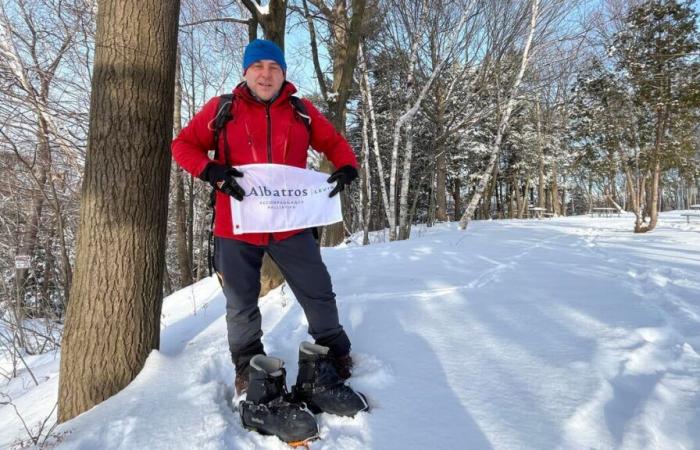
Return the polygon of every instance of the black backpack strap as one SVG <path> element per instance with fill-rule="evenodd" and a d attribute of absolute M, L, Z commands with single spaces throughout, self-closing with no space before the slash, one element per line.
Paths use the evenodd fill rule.
<path fill-rule="evenodd" d="M 233 119 L 232 109 L 234 98 L 233 94 L 224 94 L 219 97 L 219 103 L 217 109 L 217 113 L 213 121 L 214 153 L 215 151 L 214 157 L 215 161 L 218 160 L 219 152 L 219 137 L 221 130 L 223 130 L 227 122 Z M 224 162 L 227 163 L 230 152 L 227 143 L 226 136 L 224 133 Z"/>
<path fill-rule="evenodd" d="M 233 119 L 232 109 L 234 98 L 233 94 L 225 94 L 220 96 L 216 115 L 212 122 L 213 126 L 214 161 L 217 161 L 219 157 L 219 137 L 221 132 L 229 121 Z M 214 256 L 212 253 L 213 243 L 213 231 L 215 220 L 215 208 L 216 192 L 213 187 L 210 193 L 209 205 L 212 209 L 212 216 L 208 238 L 208 268 L 210 277 L 216 270 Z M 228 164 L 230 154 L 230 150 L 226 134 L 224 132 L 223 141 L 224 163 Z M 221 277 L 217 275 L 221 284 Z"/>
<path fill-rule="evenodd" d="M 311 118 L 309 114 L 306 106 L 300 98 L 295 96 L 290 96 L 290 102 L 296 113 L 302 120 L 307 130 L 308 137 L 309 135 L 308 143 L 310 146 L 311 136 Z"/>

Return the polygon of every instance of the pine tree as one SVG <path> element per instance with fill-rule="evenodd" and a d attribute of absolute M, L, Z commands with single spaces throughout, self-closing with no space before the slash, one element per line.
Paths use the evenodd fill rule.
<path fill-rule="evenodd" d="M 643 151 L 642 157 L 651 177 L 651 185 L 647 203 L 650 220 L 649 225 L 635 230 L 641 232 L 654 230 L 658 219 L 658 201 L 661 175 L 667 168 L 678 148 L 669 137 L 676 124 L 695 112 L 700 105 L 700 80 L 697 75 L 700 71 L 700 62 L 698 56 L 700 49 L 700 35 L 698 31 L 697 13 L 693 9 L 694 1 L 682 2 L 675 0 L 651 0 L 631 10 L 627 18 L 625 29 L 616 36 L 614 48 L 618 69 L 630 86 L 635 104 L 651 117 L 654 128 L 653 141 Z"/>

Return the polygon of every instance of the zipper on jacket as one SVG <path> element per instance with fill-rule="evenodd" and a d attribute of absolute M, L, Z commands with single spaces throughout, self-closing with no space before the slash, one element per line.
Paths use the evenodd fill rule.
<path fill-rule="evenodd" d="M 267 155 L 268 163 L 272 163 L 272 159 L 271 136 L 271 127 L 270 106 L 270 102 L 266 102 L 266 110 L 267 132 Z M 267 245 L 274 241 L 274 237 L 273 233 L 268 233 Z"/>
<path fill-rule="evenodd" d="M 272 159 L 271 136 L 271 126 L 270 107 L 270 103 L 267 103 L 266 106 L 267 133 L 267 155 L 268 163 L 272 163 Z"/>

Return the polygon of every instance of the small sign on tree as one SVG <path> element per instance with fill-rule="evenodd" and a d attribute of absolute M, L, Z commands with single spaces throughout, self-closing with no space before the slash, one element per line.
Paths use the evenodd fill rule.
<path fill-rule="evenodd" d="M 30 256 L 28 255 L 16 255 L 15 258 L 15 268 L 18 269 L 30 269 L 31 267 Z"/>

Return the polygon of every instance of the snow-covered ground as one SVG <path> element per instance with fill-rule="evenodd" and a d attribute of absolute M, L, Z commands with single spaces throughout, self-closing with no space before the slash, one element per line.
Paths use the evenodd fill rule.
<path fill-rule="evenodd" d="M 455 224 L 415 228 L 410 241 L 324 249 L 324 258 L 332 274 L 342 320 L 352 340 L 356 371 L 349 384 L 368 395 L 373 410 L 351 419 L 320 415 L 321 440 L 311 443 L 311 449 L 644 449 L 688 449 L 700 446 L 700 223 L 686 224 L 677 212 L 662 214 L 659 228 L 650 234 L 633 235 L 633 218 L 574 218 L 472 222 L 467 232 L 458 231 Z M 55 430 L 63 435 L 58 448 L 103 449 L 263 449 L 288 448 L 275 438 L 244 431 L 230 405 L 234 373 L 227 351 L 223 297 L 215 280 L 206 279 L 165 299 L 161 351 L 152 353 L 140 375 L 120 393 Z M 294 384 L 298 343 L 308 338 L 304 316 L 289 289 L 283 286 L 261 300 L 266 351 L 287 361 L 288 384 Z M 14 403 L 30 425 L 45 417 L 57 401 L 58 355 L 45 355 L 32 360 L 42 383 L 33 388 L 25 376 L 0 389 L 12 392 Z M 25 434 L 13 409 L 0 407 L 0 448 Z"/>

